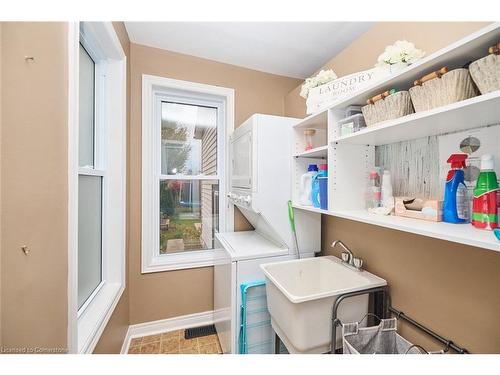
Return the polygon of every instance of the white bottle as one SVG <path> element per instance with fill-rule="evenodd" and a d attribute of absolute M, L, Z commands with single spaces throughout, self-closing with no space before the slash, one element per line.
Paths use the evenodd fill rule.
<path fill-rule="evenodd" d="M 299 195 L 299 201 L 301 205 L 308 206 L 312 206 L 312 195 L 311 197 L 312 189 L 312 181 L 313 177 L 317 174 L 318 170 L 317 165 L 311 163 L 308 168 L 308 172 L 302 175 L 301 178 L 300 188 Z"/>
<path fill-rule="evenodd" d="M 374 209 L 378 208 L 381 200 L 380 180 L 378 172 L 374 170 L 369 173 L 369 177 L 367 183 L 365 194 L 365 200 L 366 208 L 370 211 L 374 210 Z"/>
<path fill-rule="evenodd" d="M 389 171 L 388 170 L 384 170 L 382 179 L 381 196 L 381 206 L 387 208 L 393 208 L 394 206 L 394 201 L 392 185 L 391 180 L 391 175 Z"/>

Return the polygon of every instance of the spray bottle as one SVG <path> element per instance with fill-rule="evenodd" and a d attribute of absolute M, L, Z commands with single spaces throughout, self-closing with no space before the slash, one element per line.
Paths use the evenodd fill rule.
<path fill-rule="evenodd" d="M 470 218 L 469 211 L 470 211 L 469 206 L 470 206 L 467 187 L 464 182 L 464 169 L 466 166 L 465 161 L 469 155 L 465 154 L 452 154 L 447 161 L 447 162 L 451 164 L 451 168 L 448 172 L 445 188 L 445 192 L 443 208 L 443 221 L 450 223 L 468 223 Z"/>
<path fill-rule="evenodd" d="M 498 184 L 496 174 L 494 170 L 494 160 L 492 154 L 486 154 L 481 157 L 481 170 L 474 191 L 472 223 L 476 228 L 492 230 L 498 227 Z"/>

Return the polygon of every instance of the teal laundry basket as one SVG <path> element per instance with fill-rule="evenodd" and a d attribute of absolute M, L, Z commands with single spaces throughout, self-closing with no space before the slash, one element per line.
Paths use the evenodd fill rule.
<path fill-rule="evenodd" d="M 240 354 L 270 354 L 274 352 L 274 332 L 271 326 L 271 321 L 267 305 L 265 281 L 254 281 L 240 284 L 241 295 L 240 318 L 239 351 Z"/>

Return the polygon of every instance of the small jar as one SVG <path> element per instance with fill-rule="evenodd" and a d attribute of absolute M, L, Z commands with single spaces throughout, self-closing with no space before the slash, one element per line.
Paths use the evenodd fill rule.
<path fill-rule="evenodd" d="M 305 151 L 307 151 L 313 149 L 313 136 L 315 135 L 316 131 L 315 129 L 306 129 L 305 131 L 304 129 L 305 145 Z"/>

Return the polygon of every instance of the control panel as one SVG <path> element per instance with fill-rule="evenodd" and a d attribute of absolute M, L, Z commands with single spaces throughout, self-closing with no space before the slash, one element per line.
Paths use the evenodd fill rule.
<path fill-rule="evenodd" d="M 232 192 L 227 195 L 230 202 L 234 204 L 243 206 L 250 207 L 250 206 L 252 199 L 251 195 L 246 194 L 242 194 L 232 193 Z"/>

